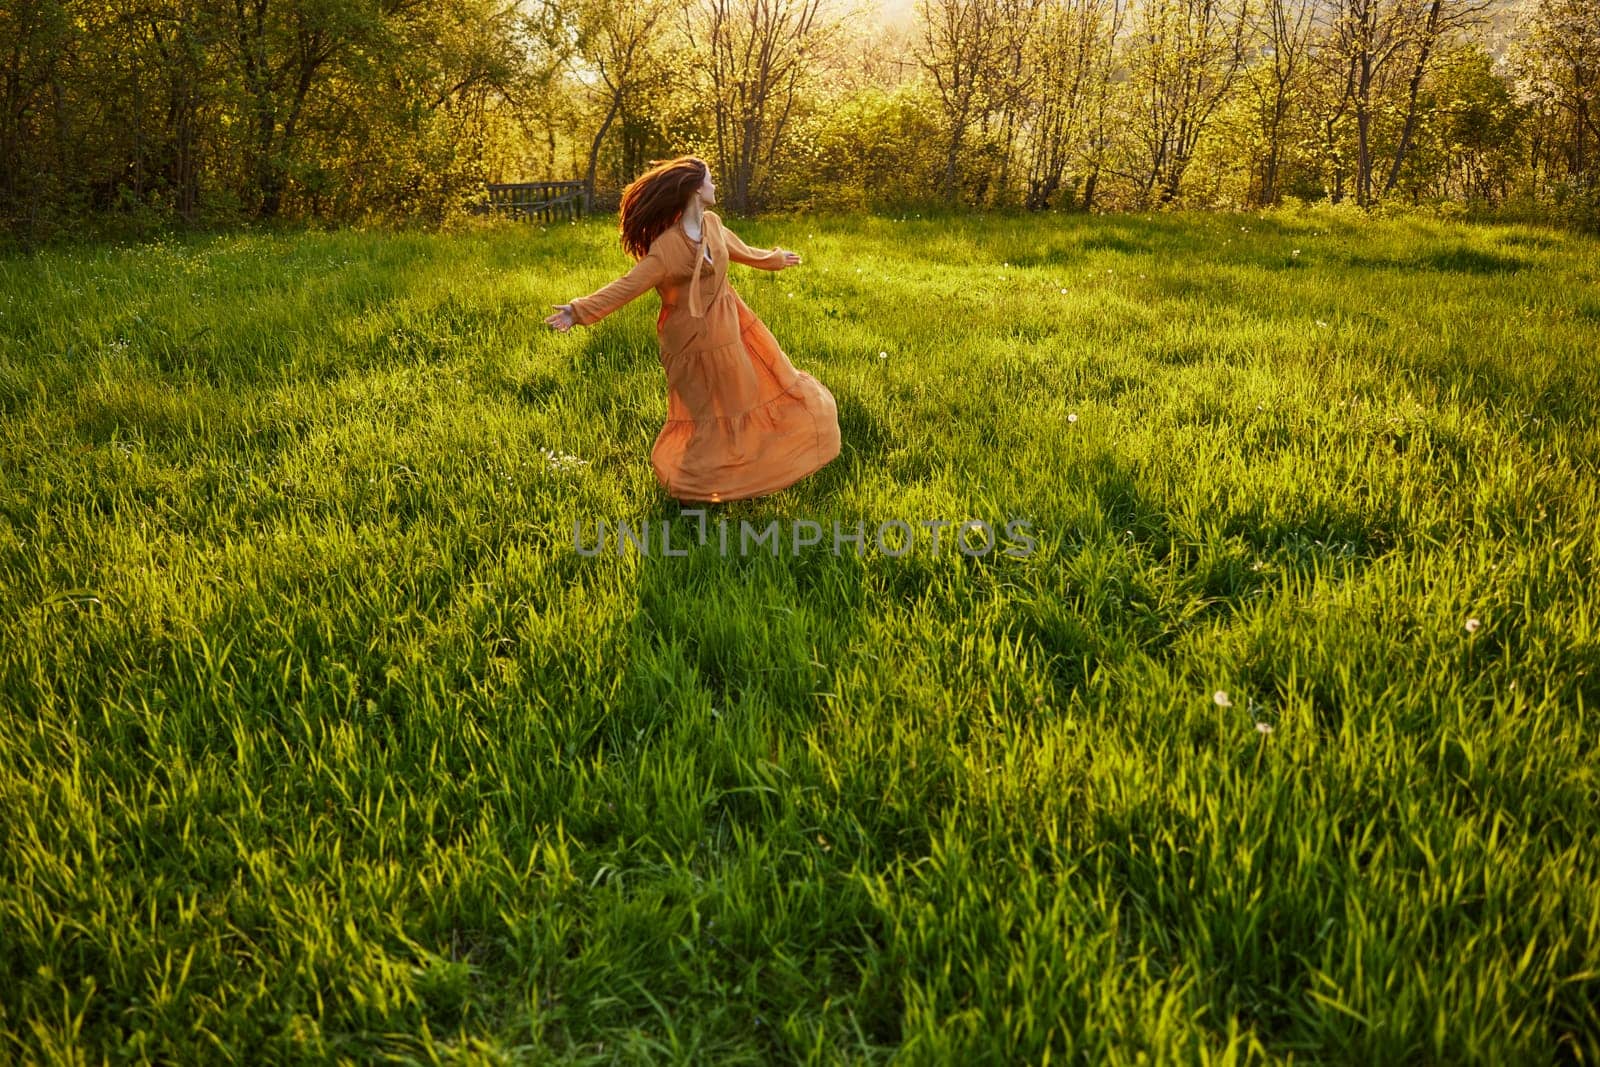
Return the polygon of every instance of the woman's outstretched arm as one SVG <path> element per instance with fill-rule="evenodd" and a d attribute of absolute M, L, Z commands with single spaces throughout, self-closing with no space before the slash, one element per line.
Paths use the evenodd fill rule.
<path fill-rule="evenodd" d="M 748 246 L 730 229 L 723 223 L 721 227 L 730 260 L 761 269 L 777 271 L 789 266 L 798 265 L 800 261 L 798 254 L 779 248 L 768 250 L 753 249 Z"/>
<path fill-rule="evenodd" d="M 592 325 L 658 284 L 666 277 L 667 269 L 661 256 L 653 250 L 637 262 L 628 273 L 587 296 L 573 299 L 569 304 L 555 307 L 568 309 L 572 324 Z M 559 329 L 565 329 L 558 320 L 564 316 L 559 312 L 544 320 Z"/>

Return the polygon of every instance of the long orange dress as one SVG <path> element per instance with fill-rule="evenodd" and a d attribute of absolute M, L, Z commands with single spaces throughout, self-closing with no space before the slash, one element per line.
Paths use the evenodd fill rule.
<path fill-rule="evenodd" d="M 734 290 L 726 277 L 729 260 L 769 271 L 783 268 L 783 251 L 751 249 L 711 211 L 703 211 L 700 242 L 690 238 L 679 220 L 655 239 L 648 252 L 627 274 L 589 295 L 569 301 L 575 322 L 589 326 L 654 287 L 663 301 L 657 322 L 660 357 L 668 388 L 667 416 L 650 454 L 655 475 L 669 495 L 682 502 L 718 502 L 761 496 L 781 490 L 820 469 L 840 453 L 841 443 L 835 398 L 817 379 L 793 366 L 770 331 Z"/>

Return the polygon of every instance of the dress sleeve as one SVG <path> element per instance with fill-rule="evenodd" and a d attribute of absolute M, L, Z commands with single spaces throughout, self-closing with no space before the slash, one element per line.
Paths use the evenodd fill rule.
<path fill-rule="evenodd" d="M 637 262 L 628 273 L 587 296 L 570 300 L 574 321 L 583 325 L 592 325 L 660 283 L 666 276 L 666 266 L 661 256 L 655 249 Z"/>
<path fill-rule="evenodd" d="M 761 269 L 778 270 L 783 267 L 783 252 L 779 247 L 769 250 L 753 249 L 748 246 L 731 230 L 718 219 L 724 237 L 729 259 L 733 261 Z"/>

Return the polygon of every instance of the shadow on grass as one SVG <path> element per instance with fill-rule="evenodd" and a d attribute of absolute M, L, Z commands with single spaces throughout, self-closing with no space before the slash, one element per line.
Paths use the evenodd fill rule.
<path fill-rule="evenodd" d="M 1516 257 L 1487 252 L 1462 246 L 1439 250 L 1413 260 L 1411 266 L 1435 271 L 1479 275 L 1495 275 L 1516 273 L 1532 265 L 1526 260 Z"/>
<path fill-rule="evenodd" d="M 613 741 L 627 749 L 684 720 L 743 706 L 769 708 L 791 730 L 802 731 L 818 707 L 817 694 L 834 690 L 828 666 L 854 642 L 866 600 L 862 567 L 848 544 L 835 556 L 827 508 L 809 503 L 827 499 L 815 481 L 800 492 L 788 490 L 760 500 L 685 506 L 658 491 L 634 515 L 606 517 L 648 531 L 648 551 L 610 537 L 603 552 L 637 557 L 637 613 L 629 625 Z M 796 537 L 811 533 L 796 526 L 807 519 L 822 525 L 820 544 L 795 546 Z M 584 538 L 589 547 L 595 544 L 592 526 Z"/>
<path fill-rule="evenodd" d="M 1376 271 L 1397 270 L 1404 271 L 1425 271 L 1482 276 L 1495 276 L 1517 273 L 1533 265 L 1525 259 L 1460 246 L 1456 246 L 1409 257 L 1382 257 L 1352 256 L 1342 259 L 1345 267 Z"/>
<path fill-rule="evenodd" d="M 834 389 L 841 435 L 841 456 L 813 475 L 824 489 L 831 491 L 839 487 L 842 474 L 857 461 L 880 461 L 885 458 L 893 438 L 886 423 L 872 408 L 865 404 L 852 393 Z"/>

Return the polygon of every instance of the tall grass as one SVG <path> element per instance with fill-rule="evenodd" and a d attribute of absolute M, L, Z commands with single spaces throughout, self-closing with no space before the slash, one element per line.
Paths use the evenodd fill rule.
<path fill-rule="evenodd" d="M 549 332 L 543 315 L 626 270 L 611 218 L 436 235 L 342 232 L 91 246 L 0 263 L 0 1058 L 33 1061 L 835 1062 L 1595 1063 L 1600 1057 L 1599 593 L 1600 242 L 1554 232 L 1313 213 L 1026 219 L 822 217 L 729 221 L 751 245 L 795 247 L 806 264 L 774 275 L 733 268 L 736 289 L 839 402 L 844 453 L 786 493 L 713 509 L 732 524 L 1027 519 L 1039 545 L 1028 558 L 933 551 L 926 530 L 905 555 L 841 552 L 578 555 L 572 525 L 674 517 L 646 458 L 666 411 L 651 295 L 589 330 Z"/>

